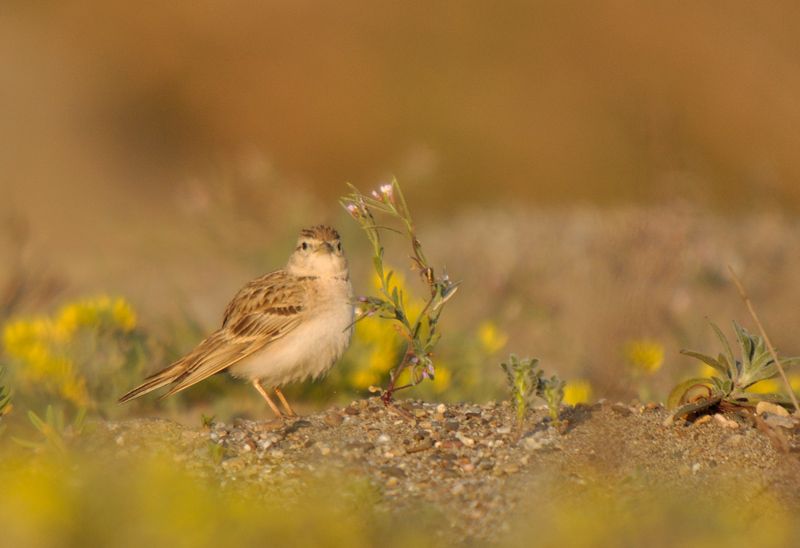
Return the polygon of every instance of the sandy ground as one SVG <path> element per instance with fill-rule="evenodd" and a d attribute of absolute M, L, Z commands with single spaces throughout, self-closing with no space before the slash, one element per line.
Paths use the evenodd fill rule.
<path fill-rule="evenodd" d="M 777 440 L 755 427 L 751 413 L 728 413 L 725 419 L 713 417 L 692 423 L 662 424 L 669 413 L 659 406 L 603 402 L 564 409 L 561 429 L 553 428 L 543 409 L 531 411 L 520 434 L 513 429 L 513 414 L 507 403 L 448 405 L 405 400 L 395 409 L 386 408 L 375 398 L 284 422 L 238 420 L 230 424 L 212 422 L 201 428 L 188 428 L 167 420 L 143 419 L 101 424 L 93 436 L 99 447 L 118 456 L 135 455 L 142 451 L 165 450 L 182 466 L 223 484 L 241 481 L 257 485 L 267 493 L 301 492 L 305 481 L 315 475 L 333 474 L 367 480 L 378 494 L 376 506 L 386 512 L 413 512 L 423 508 L 444 518 L 447 525 L 439 531 L 445 538 L 477 541 L 502 540 L 527 511 L 563 500 L 597 499 L 597 494 L 636 500 L 658 497 L 703 497 L 703 501 L 722 501 L 731 496 L 748 506 L 775 499 L 784 507 L 800 509 L 800 464 L 796 430 L 783 428 Z"/>

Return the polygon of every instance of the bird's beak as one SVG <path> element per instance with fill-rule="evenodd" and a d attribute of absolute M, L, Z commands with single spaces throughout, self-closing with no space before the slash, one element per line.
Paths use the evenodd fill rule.
<path fill-rule="evenodd" d="M 328 253 L 333 253 L 334 248 L 332 244 L 328 242 L 323 242 L 323 244 L 319 249 Z"/>

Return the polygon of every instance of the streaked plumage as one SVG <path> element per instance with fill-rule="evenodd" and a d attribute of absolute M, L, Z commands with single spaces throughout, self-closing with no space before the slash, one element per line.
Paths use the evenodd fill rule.
<path fill-rule="evenodd" d="M 320 225 L 301 231 L 297 246 L 285 268 L 264 275 L 248 283 L 236 294 L 225 310 L 222 327 L 202 341 L 195 349 L 168 367 L 147 378 L 143 384 L 123 396 L 119 402 L 125 402 L 167 385 L 171 386 L 165 397 L 185 389 L 224 369 L 234 376 L 249 379 L 264 397 L 276 413 L 281 414 L 259 383 L 274 388 L 288 412 L 293 414 L 278 387 L 288 383 L 322 375 L 339 359 L 349 343 L 353 320 L 352 289 L 338 233 L 330 227 Z"/>

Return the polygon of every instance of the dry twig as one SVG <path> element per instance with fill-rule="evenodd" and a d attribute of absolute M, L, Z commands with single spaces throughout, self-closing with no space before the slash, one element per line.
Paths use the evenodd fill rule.
<path fill-rule="evenodd" d="M 783 367 L 775 350 L 766 332 L 755 311 L 751 301 L 741 281 L 730 264 L 728 266 L 729 271 L 741 297 L 758 328 L 784 382 L 790 398 L 795 409 L 795 414 L 800 416 L 800 406 Z"/>

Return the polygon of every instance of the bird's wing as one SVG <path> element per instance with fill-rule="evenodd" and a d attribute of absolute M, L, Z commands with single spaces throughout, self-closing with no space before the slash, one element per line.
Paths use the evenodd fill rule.
<path fill-rule="evenodd" d="M 307 292 L 304 286 L 306 282 L 280 270 L 253 280 L 238 292 L 226 309 L 222 328 L 207 338 L 181 360 L 184 371 L 173 380 L 173 386 L 163 397 L 173 394 L 233 365 L 294 330 L 302 321 L 306 307 L 305 298 Z"/>

